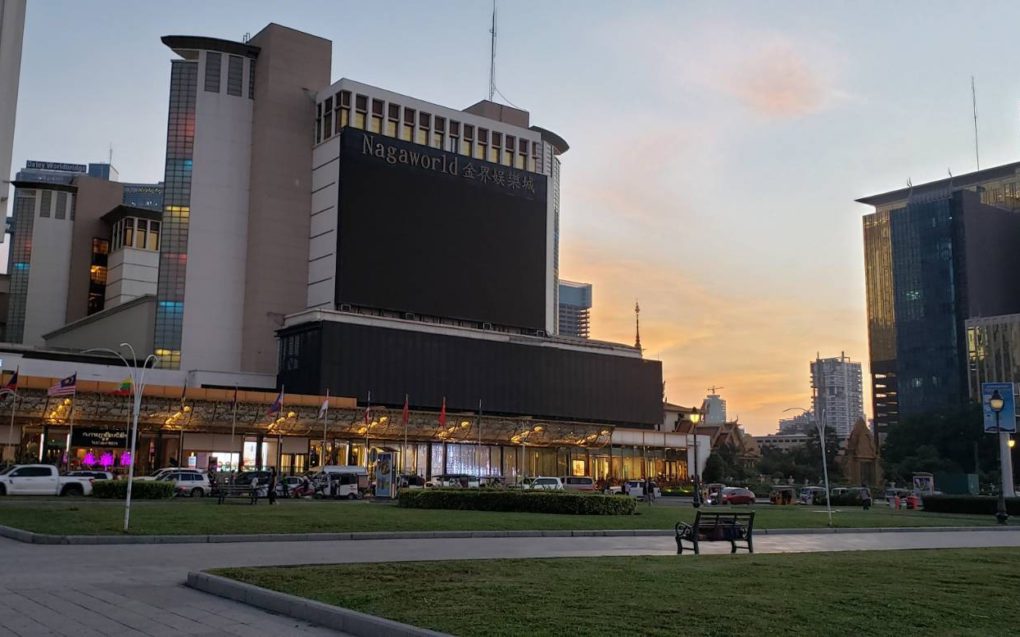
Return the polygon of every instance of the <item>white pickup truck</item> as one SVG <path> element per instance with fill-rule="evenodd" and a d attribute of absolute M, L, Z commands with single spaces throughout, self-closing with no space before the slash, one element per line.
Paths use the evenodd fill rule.
<path fill-rule="evenodd" d="M 60 476 L 57 468 L 51 465 L 33 464 L 31 465 L 15 465 L 7 468 L 0 472 L 0 495 L 39 495 L 80 496 L 92 494 L 92 478 Z"/>

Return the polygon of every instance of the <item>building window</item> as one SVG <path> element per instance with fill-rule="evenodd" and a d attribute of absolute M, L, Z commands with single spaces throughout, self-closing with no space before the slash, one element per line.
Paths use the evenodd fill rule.
<path fill-rule="evenodd" d="M 514 136 L 507 135 L 505 139 L 504 152 L 502 163 L 507 166 L 514 166 L 514 154 L 516 139 Z"/>
<path fill-rule="evenodd" d="M 518 143 L 518 152 L 515 167 L 522 170 L 526 169 L 526 161 L 528 150 L 528 140 L 524 139 L 520 139 Z"/>
<path fill-rule="evenodd" d="M 384 103 L 382 100 L 372 99 L 372 112 L 369 129 L 372 133 L 382 133 L 382 127 L 384 108 Z"/>
<path fill-rule="evenodd" d="M 39 216 L 47 218 L 51 216 L 52 198 L 52 191 L 46 190 L 41 190 L 40 207 L 40 212 Z"/>
<path fill-rule="evenodd" d="M 68 193 L 63 191 L 57 193 L 56 201 L 55 218 L 58 219 L 65 219 L 67 211 Z"/>
<path fill-rule="evenodd" d="M 338 115 L 335 123 L 337 131 L 349 124 L 350 117 L 351 95 L 350 91 L 340 91 L 336 97 L 336 107 Z"/>
<path fill-rule="evenodd" d="M 455 153 L 459 152 L 460 136 L 460 123 L 452 120 L 450 122 L 450 138 L 448 150 Z"/>
<path fill-rule="evenodd" d="M 415 141 L 417 144 L 426 145 L 428 142 L 428 137 L 431 120 L 431 115 L 426 113 L 419 113 L 418 120 L 418 129 Z"/>
<path fill-rule="evenodd" d="M 230 55 L 228 61 L 227 95 L 236 96 L 240 97 L 242 93 L 243 63 L 243 57 Z"/>
<path fill-rule="evenodd" d="M 492 133 L 491 143 L 488 160 L 493 163 L 500 163 L 500 158 L 502 142 L 502 134 L 494 131 Z"/>
<path fill-rule="evenodd" d="M 317 104 L 316 113 L 315 139 L 315 143 L 320 143 L 322 140 L 322 103 Z"/>
<path fill-rule="evenodd" d="M 105 299 L 105 291 L 108 273 L 108 257 L 110 245 L 107 240 L 93 237 L 90 272 L 90 279 L 88 297 L 87 314 L 91 315 L 104 309 Z"/>
<path fill-rule="evenodd" d="M 478 128 L 478 144 L 475 149 L 474 156 L 477 159 L 486 160 L 489 138 L 489 133 L 488 129 Z"/>
<path fill-rule="evenodd" d="M 149 224 L 148 240 L 145 248 L 151 251 L 159 251 L 159 244 L 160 222 L 152 220 Z"/>
<path fill-rule="evenodd" d="M 537 171 L 538 160 L 539 156 L 539 142 L 532 142 L 532 152 L 531 157 L 529 161 L 529 170 L 533 172 Z"/>
<path fill-rule="evenodd" d="M 414 109 L 404 108 L 404 116 L 403 125 L 401 129 L 400 139 L 404 141 L 413 141 L 413 132 L 415 124 L 415 117 L 416 113 Z"/>
<path fill-rule="evenodd" d="M 436 116 L 434 122 L 434 126 L 431 146 L 435 148 L 442 149 L 443 147 L 443 141 L 445 134 L 445 126 L 446 122 L 445 118 Z"/>
<path fill-rule="evenodd" d="M 474 137 L 474 126 L 465 124 L 464 127 L 464 133 L 461 145 L 460 154 L 467 156 L 471 156 Z"/>
<path fill-rule="evenodd" d="M 384 134 L 390 137 L 396 137 L 399 124 L 400 110 L 400 106 L 396 104 L 390 103 L 387 108 L 387 119 Z"/>
<path fill-rule="evenodd" d="M 326 98 L 323 108 L 323 139 L 327 139 L 332 136 L 333 132 L 332 118 L 333 108 L 333 98 Z"/>
<path fill-rule="evenodd" d="M 124 247 L 134 247 L 134 232 L 135 218 L 128 217 L 122 220 L 121 229 L 121 245 Z"/>
<path fill-rule="evenodd" d="M 220 93 L 221 69 L 221 53 L 217 52 L 206 52 L 206 58 L 205 77 L 204 88 L 206 92 Z"/>
<path fill-rule="evenodd" d="M 353 126 L 356 128 L 364 130 L 365 127 L 368 103 L 368 98 L 363 95 L 355 95 L 355 114 Z"/>

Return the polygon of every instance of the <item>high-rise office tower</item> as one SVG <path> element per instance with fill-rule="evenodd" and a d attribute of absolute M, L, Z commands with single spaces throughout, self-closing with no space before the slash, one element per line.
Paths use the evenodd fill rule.
<path fill-rule="evenodd" d="M 588 283 L 579 283 L 559 280 L 559 314 L 558 333 L 562 336 L 570 336 L 587 339 L 590 335 L 590 312 L 592 305 L 592 285 Z"/>
<path fill-rule="evenodd" d="M 704 403 L 704 418 L 705 424 L 713 425 L 714 424 L 723 424 L 727 422 L 727 414 L 726 401 L 713 391 L 713 392 L 706 396 Z"/>
<path fill-rule="evenodd" d="M 1020 211 L 1020 163 L 1015 163 L 859 199 L 876 210 L 863 218 L 869 341 L 875 432 L 880 444 L 889 428 L 905 417 L 960 405 L 967 401 L 967 353 L 965 321 L 970 318 L 1020 312 L 1020 281 L 1013 275 L 1020 267 Z"/>
<path fill-rule="evenodd" d="M 810 364 L 813 394 L 813 411 L 818 417 L 819 423 L 834 430 L 838 438 L 843 439 L 848 437 L 854 425 L 863 415 L 862 376 L 861 364 L 851 360 L 842 353 L 839 357 L 827 358 L 818 358 Z"/>
<path fill-rule="evenodd" d="M 20 76 L 22 46 L 26 9 L 26 0 L 0 0 L 0 219 L 7 219 L 12 154 Z"/>

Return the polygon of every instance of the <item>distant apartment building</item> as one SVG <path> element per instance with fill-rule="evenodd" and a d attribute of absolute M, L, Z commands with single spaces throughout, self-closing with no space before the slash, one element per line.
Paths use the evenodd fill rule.
<path fill-rule="evenodd" d="M 785 451 L 795 448 L 805 446 L 810 441 L 810 436 L 806 433 L 779 433 L 762 436 L 754 436 L 754 439 L 758 444 L 761 449 L 775 449 Z"/>
<path fill-rule="evenodd" d="M 813 412 L 817 415 L 820 422 L 834 431 L 839 439 L 847 438 L 857 420 L 863 418 L 863 397 L 861 364 L 850 360 L 844 352 L 839 357 L 829 358 L 817 358 L 810 365 L 813 394 Z"/>
<path fill-rule="evenodd" d="M 704 400 L 704 421 L 706 425 L 718 425 L 728 422 L 727 415 L 726 401 L 715 393 L 709 393 Z"/>
<path fill-rule="evenodd" d="M 816 429 L 816 424 L 813 412 L 809 412 L 797 414 L 796 416 L 779 420 L 778 426 L 780 434 L 786 435 L 804 433 Z"/>
<path fill-rule="evenodd" d="M 559 288 L 559 301 L 558 305 L 559 315 L 558 331 L 560 336 L 569 336 L 588 339 L 590 335 L 590 310 L 592 306 L 592 285 L 588 283 L 582 283 L 560 280 L 558 284 Z"/>
<path fill-rule="evenodd" d="M 60 162 L 29 161 L 12 182 L 15 186 L 12 223 L 13 235 L 9 260 L 10 288 L 5 336 L 7 342 L 38 346 L 58 344 L 48 342 L 48 335 L 104 310 L 143 296 L 153 297 L 156 292 L 156 269 L 160 240 L 161 212 L 148 208 L 138 208 L 124 204 L 129 198 L 128 187 L 143 191 L 148 201 L 159 197 L 160 184 L 124 184 L 108 179 L 119 175 L 109 164 L 80 164 Z"/>
<path fill-rule="evenodd" d="M 1015 276 L 1020 264 L 1020 161 L 859 199 L 875 209 L 863 217 L 866 288 L 874 426 L 877 442 L 902 418 L 961 405 L 968 401 L 968 352 L 966 320 L 1020 313 L 1020 280 Z"/>

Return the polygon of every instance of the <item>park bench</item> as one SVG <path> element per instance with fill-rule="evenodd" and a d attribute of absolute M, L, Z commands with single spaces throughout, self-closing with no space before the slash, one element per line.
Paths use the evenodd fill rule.
<path fill-rule="evenodd" d="M 247 499 L 251 505 L 256 504 L 258 497 L 258 491 L 250 485 L 238 484 L 219 484 L 217 487 L 217 503 L 222 504 L 228 499 Z"/>
<path fill-rule="evenodd" d="M 677 553 L 682 554 L 684 549 L 683 542 L 691 543 L 695 554 L 699 554 L 699 542 L 706 541 L 728 541 L 731 545 L 731 553 L 736 553 L 738 548 L 746 549 L 749 553 L 753 553 L 753 528 L 754 512 L 710 512 L 698 510 L 694 524 L 679 522 L 675 525 L 675 537 L 677 545 Z M 737 542 L 742 542 L 746 546 L 738 546 Z"/>

